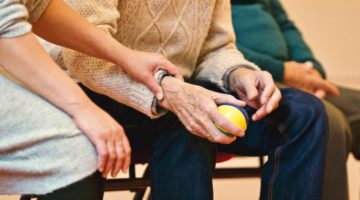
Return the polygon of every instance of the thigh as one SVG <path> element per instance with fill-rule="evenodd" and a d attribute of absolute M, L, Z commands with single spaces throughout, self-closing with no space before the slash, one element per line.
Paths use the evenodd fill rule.
<path fill-rule="evenodd" d="M 359 90 L 351 89 L 343 87 L 339 87 L 340 93 L 341 94 L 337 97 L 327 97 L 326 100 L 330 102 L 343 112 L 347 118 L 350 123 L 357 121 L 359 124 L 360 122 L 360 103 L 359 105 L 360 99 L 360 92 Z"/>
<path fill-rule="evenodd" d="M 266 117 L 256 122 L 250 120 L 248 129 L 246 133 L 245 137 L 236 139 L 236 141 L 229 145 L 219 145 L 219 150 L 237 154 L 250 156 L 267 155 L 277 147 L 295 138 L 303 137 L 311 126 L 313 126 L 312 122 L 320 129 L 325 123 L 324 107 L 320 101 L 311 95 L 294 89 L 281 89 L 282 97 L 278 108 Z M 322 133 L 318 133 L 318 135 L 323 134 L 324 140 L 325 141 L 327 137 L 327 132 Z M 319 120 L 316 120 L 316 115 L 319 115 Z M 251 111 L 250 114 L 255 111 Z"/>
<path fill-rule="evenodd" d="M 339 108 L 330 102 L 324 99 L 323 103 L 325 107 L 326 110 L 329 123 L 329 137 L 327 147 L 328 145 L 328 150 L 332 151 L 335 153 L 335 151 L 341 151 L 337 153 L 335 155 L 348 156 L 346 155 L 350 152 L 351 146 L 351 133 L 350 128 L 345 116 Z"/>
<path fill-rule="evenodd" d="M 350 142 L 351 137 L 350 130 L 348 123 L 343 113 L 336 107 L 326 100 L 322 103 L 324 103 L 328 118 L 329 122 L 329 138 L 327 142 L 326 158 L 325 162 L 324 179 L 323 191 L 323 195 L 322 199 L 348 199 L 348 195 L 347 174 L 346 164 L 351 145 Z"/>
<path fill-rule="evenodd" d="M 0 124 L 0 183 L 2 190 L 0 193 L 17 194 L 43 194 L 65 186 L 81 179 L 93 173 L 96 169 L 96 163 L 97 157 L 95 149 L 85 135 L 78 129 L 69 116 L 51 104 L 40 97 L 23 88 L 1 75 L 0 76 L 0 113 L 1 117 Z"/>

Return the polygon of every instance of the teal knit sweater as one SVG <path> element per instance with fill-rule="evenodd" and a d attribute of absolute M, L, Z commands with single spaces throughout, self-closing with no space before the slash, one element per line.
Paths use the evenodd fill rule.
<path fill-rule="evenodd" d="M 322 67 L 322 66 L 314 57 L 310 49 L 303 39 L 300 32 L 296 27 L 293 22 L 291 22 L 281 4 L 278 0 L 232 0 L 232 17 L 237 40 L 237 46 L 244 54 L 247 59 L 258 65 L 264 70 L 269 71 L 273 76 L 275 80 L 281 82 L 283 81 L 284 65 L 284 61 L 291 61 L 304 62 L 309 61 L 313 62 L 315 67 L 323 76 L 325 79 L 325 72 Z"/>

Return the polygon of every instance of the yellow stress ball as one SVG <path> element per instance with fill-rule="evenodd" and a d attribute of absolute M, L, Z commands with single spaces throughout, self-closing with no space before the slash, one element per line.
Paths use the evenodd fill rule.
<path fill-rule="evenodd" d="M 226 118 L 234 124 L 238 126 L 243 130 L 246 131 L 249 119 L 248 120 L 248 116 L 246 110 L 238 106 L 231 104 L 223 104 L 218 106 L 218 111 Z M 219 130 L 225 134 L 229 136 L 232 136 L 229 132 L 218 125 L 216 125 Z"/>

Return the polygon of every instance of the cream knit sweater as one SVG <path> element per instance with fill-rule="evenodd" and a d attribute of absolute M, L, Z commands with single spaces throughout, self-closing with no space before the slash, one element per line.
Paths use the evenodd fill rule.
<path fill-rule="evenodd" d="M 68 4 L 95 25 L 111 35 L 120 42 L 126 46 L 136 50 L 161 53 L 180 68 L 184 77 L 210 81 L 222 87 L 224 75 L 230 69 L 240 66 L 244 66 L 257 69 L 255 65 L 245 60 L 243 56 L 235 47 L 235 37 L 231 20 L 230 0 L 109 0 L 65 0 Z M 96 92 L 106 95 L 143 113 L 153 118 L 158 117 L 157 113 L 152 112 L 152 108 L 154 97 L 153 93 L 145 86 L 133 81 L 116 66 L 109 62 L 95 58 L 67 49 L 59 50 L 48 46 L 50 53 L 55 54 L 56 60 L 64 63 L 71 75 Z"/>

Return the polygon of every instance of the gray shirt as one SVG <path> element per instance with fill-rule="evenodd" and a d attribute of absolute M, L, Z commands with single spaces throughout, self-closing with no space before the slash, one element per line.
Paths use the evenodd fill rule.
<path fill-rule="evenodd" d="M 20 36 L 30 32 L 31 30 L 31 24 L 37 21 L 50 2 L 50 0 L 0 0 L 0 38 L 8 38 Z"/>

